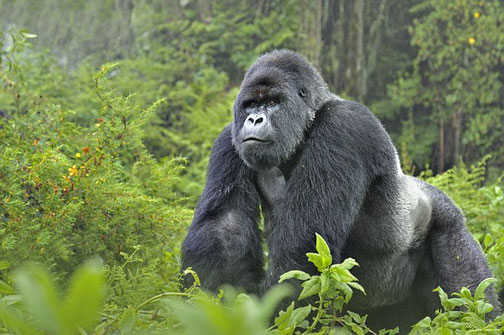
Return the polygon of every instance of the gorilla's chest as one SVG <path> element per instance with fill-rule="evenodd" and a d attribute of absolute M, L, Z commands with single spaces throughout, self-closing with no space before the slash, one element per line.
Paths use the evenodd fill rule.
<path fill-rule="evenodd" d="M 257 185 L 263 201 L 263 207 L 264 207 L 270 210 L 279 204 L 282 200 L 284 196 L 286 187 L 286 180 L 281 170 L 277 167 L 270 168 L 272 169 L 259 172 L 257 178 Z"/>

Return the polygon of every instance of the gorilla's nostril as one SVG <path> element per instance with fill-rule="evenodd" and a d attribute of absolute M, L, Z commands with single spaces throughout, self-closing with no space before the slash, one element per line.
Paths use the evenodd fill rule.
<path fill-rule="evenodd" d="M 253 117 L 251 117 L 251 116 L 247 118 L 247 122 L 254 124 L 255 121 Z"/>
<path fill-rule="evenodd" d="M 263 117 L 260 117 L 256 119 L 254 123 L 254 125 L 257 125 L 263 122 L 264 118 L 263 120 Z"/>

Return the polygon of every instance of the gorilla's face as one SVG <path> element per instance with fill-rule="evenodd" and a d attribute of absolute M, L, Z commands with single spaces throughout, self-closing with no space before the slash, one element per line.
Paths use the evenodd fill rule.
<path fill-rule="evenodd" d="M 234 119 L 232 132 L 234 145 L 242 160 L 249 166 L 258 170 L 279 166 L 290 158 L 295 152 L 300 143 L 304 140 L 305 133 L 314 117 L 314 110 L 305 102 L 306 94 L 302 87 L 299 87 L 293 77 L 274 67 L 267 67 L 263 66 L 254 71 L 249 71 L 242 84 L 241 89 L 234 106 Z"/>

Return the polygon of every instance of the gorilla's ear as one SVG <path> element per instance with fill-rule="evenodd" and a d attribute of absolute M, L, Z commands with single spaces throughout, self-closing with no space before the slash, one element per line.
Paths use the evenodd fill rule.
<path fill-rule="evenodd" d="M 306 94 L 305 89 L 300 89 L 298 93 L 300 97 L 304 99 L 306 96 Z"/>

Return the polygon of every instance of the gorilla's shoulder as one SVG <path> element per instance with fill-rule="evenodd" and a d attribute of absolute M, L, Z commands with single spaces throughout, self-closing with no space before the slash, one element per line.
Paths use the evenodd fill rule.
<path fill-rule="evenodd" d="M 340 131 L 345 133 L 349 132 L 353 134 L 368 133 L 372 131 L 380 133 L 386 133 L 381 123 L 375 115 L 365 106 L 357 102 L 347 100 L 334 96 L 333 98 L 324 103 L 320 109 L 316 113 L 316 117 L 315 119 L 320 127 L 325 128 L 330 128 L 334 131 Z"/>
<path fill-rule="evenodd" d="M 333 152 L 345 155 L 352 154 L 354 158 L 359 157 L 369 163 L 373 170 L 382 170 L 395 165 L 396 156 L 395 149 L 391 141 L 389 136 L 376 116 L 366 107 L 359 103 L 345 100 L 336 97 L 326 102 L 317 112 L 310 132 L 307 137 L 309 145 L 317 148 L 317 150 L 326 152 L 326 156 Z"/>

